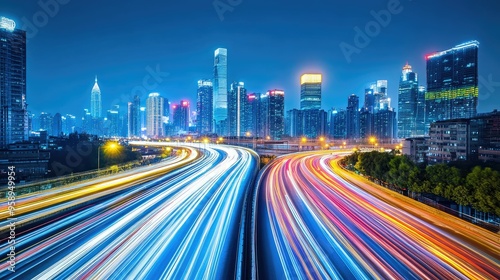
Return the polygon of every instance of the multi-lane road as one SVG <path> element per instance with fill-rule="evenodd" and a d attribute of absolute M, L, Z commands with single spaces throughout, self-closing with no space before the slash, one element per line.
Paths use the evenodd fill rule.
<path fill-rule="evenodd" d="M 253 250 L 253 276 L 262 279 L 373 279 L 500 279 L 500 236 L 420 204 L 410 199 L 376 186 L 353 174 L 348 174 L 337 166 L 338 156 L 330 153 L 313 152 L 284 156 L 271 163 L 261 174 L 255 202 L 256 212 L 254 217 Z"/>
<path fill-rule="evenodd" d="M 258 157 L 252 152 L 245 149 L 205 145 L 200 154 L 191 146 L 182 155 L 163 165 L 136 170 L 118 178 L 111 177 L 97 180 L 92 184 L 83 186 L 73 186 L 64 190 L 50 191 L 18 198 L 18 222 L 23 225 L 16 228 L 16 262 L 15 273 L 7 270 L 7 259 L 3 259 L 0 265 L 0 279 L 125 279 L 167 279 L 234 278 L 238 272 L 238 261 L 243 253 L 239 248 L 242 225 L 243 205 L 258 170 Z M 7 256 L 7 239 L 1 239 L 0 255 Z M 6 208 L 5 202 L 0 205 L 3 216 Z M 150 145 L 152 143 L 135 143 Z"/>
<path fill-rule="evenodd" d="M 72 185 L 16 198 L 16 273 L 8 271 L 7 255 L 11 249 L 7 247 L 8 226 L 6 201 L 0 201 L 0 279 L 297 279 L 463 279 L 498 279 L 500 275 L 500 235 L 479 228 L 371 183 L 363 178 L 339 168 L 338 161 L 342 154 L 316 151 L 284 156 L 272 162 L 258 175 L 258 156 L 250 150 L 221 145 L 152 143 L 137 142 L 132 144 L 178 146 L 183 152 L 162 163 Z"/>

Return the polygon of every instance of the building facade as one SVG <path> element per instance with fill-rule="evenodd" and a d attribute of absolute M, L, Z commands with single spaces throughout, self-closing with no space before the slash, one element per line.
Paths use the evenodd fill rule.
<path fill-rule="evenodd" d="M 228 93 L 228 117 L 227 121 L 229 129 L 228 136 L 245 136 L 246 132 L 244 128 L 245 112 L 245 105 L 247 97 L 247 93 L 243 82 L 233 82 Z"/>
<path fill-rule="evenodd" d="M 429 125 L 435 121 L 463 118 L 472 118 L 477 114 L 478 96 L 478 56 L 479 42 L 475 41 L 471 41 L 447 50 L 426 56 L 427 64 L 427 93 L 425 94 L 426 110 L 426 124 Z"/>
<path fill-rule="evenodd" d="M 164 100 L 159 93 L 151 93 L 147 99 L 146 104 L 146 119 L 147 131 L 146 133 L 148 137 L 154 138 L 158 138 L 164 136 L 163 129 L 163 120 L 164 104 Z"/>
<path fill-rule="evenodd" d="M 398 138 L 408 138 L 417 136 L 417 124 L 420 120 L 417 120 L 418 112 L 418 102 L 419 92 L 418 77 L 416 73 L 412 71 L 412 67 L 407 63 L 403 68 L 403 69 L 399 84 L 398 103 Z"/>
<path fill-rule="evenodd" d="M 17 29 L 14 21 L 4 17 L 0 17 L 0 148 L 5 147 L 9 144 L 28 140 L 28 116 L 26 96 L 26 31 Z"/>
<path fill-rule="evenodd" d="M 354 94 L 348 97 L 348 104 L 346 112 L 347 113 L 346 120 L 346 130 L 347 138 L 350 139 L 355 139 L 359 138 L 359 97 Z"/>
<path fill-rule="evenodd" d="M 129 138 L 134 137 L 141 137 L 141 125 L 140 110 L 141 106 L 140 102 L 140 98 L 138 95 L 134 96 L 133 101 L 128 103 L 127 112 L 127 135 Z"/>
<path fill-rule="evenodd" d="M 189 131 L 189 119 L 190 105 L 188 101 L 184 100 L 182 100 L 179 104 L 173 105 L 173 125 L 176 133 L 187 132 Z"/>
<path fill-rule="evenodd" d="M 284 135 L 285 121 L 284 101 L 285 91 L 276 89 L 274 90 L 270 90 L 265 94 L 261 96 L 261 109 L 260 113 L 263 118 L 261 122 L 262 124 L 262 129 L 260 134 L 263 137 L 269 137 L 274 140 L 279 139 Z"/>
<path fill-rule="evenodd" d="M 209 134 L 213 132 L 213 83 L 209 80 L 198 80 L 197 103 L 197 132 L 201 135 L 205 134 Z"/>
<path fill-rule="evenodd" d="M 300 105 L 300 109 L 303 110 L 315 109 L 320 110 L 321 108 L 322 80 L 322 74 L 305 74 L 301 76 L 301 84 Z"/>
<path fill-rule="evenodd" d="M 213 84 L 214 98 L 213 96 L 214 107 L 213 105 L 214 111 L 213 115 L 214 117 L 214 126 L 215 132 L 221 135 L 225 135 L 228 131 L 226 120 L 227 118 L 227 105 L 228 83 L 228 64 L 227 49 L 223 48 L 219 48 L 215 50 L 214 57 L 214 80 Z"/>

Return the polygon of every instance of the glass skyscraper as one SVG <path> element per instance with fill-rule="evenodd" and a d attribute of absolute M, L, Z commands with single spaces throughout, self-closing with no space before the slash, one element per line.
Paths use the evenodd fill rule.
<path fill-rule="evenodd" d="M 130 137 L 140 137 L 141 135 L 141 126 L 140 107 L 141 109 L 140 102 L 140 98 L 137 94 L 134 98 L 133 101 L 128 103 L 128 131 L 127 136 Z"/>
<path fill-rule="evenodd" d="M 156 138 L 160 137 L 164 135 L 163 130 L 163 122 L 164 104 L 164 100 L 159 93 L 151 93 L 146 101 L 146 112 L 147 134 L 148 137 Z"/>
<path fill-rule="evenodd" d="M 346 112 L 347 113 L 346 124 L 346 130 L 347 138 L 351 139 L 355 139 L 359 137 L 359 98 L 357 95 L 353 94 L 348 98 L 348 104 Z"/>
<path fill-rule="evenodd" d="M 447 50 L 426 56 L 427 64 L 427 93 L 425 94 L 426 110 L 426 124 L 428 129 L 430 124 L 436 121 L 463 118 L 469 118 L 473 117 L 477 114 L 478 96 L 478 59 L 479 41 L 471 41 Z"/>
<path fill-rule="evenodd" d="M 279 139 L 284 135 L 285 122 L 284 99 L 285 92 L 282 90 L 270 90 L 265 94 L 261 96 L 261 113 L 263 118 L 262 123 L 262 131 L 261 136 L 266 137 L 270 137 L 273 139 Z"/>
<path fill-rule="evenodd" d="M 95 83 L 92 89 L 91 94 L 91 114 L 92 118 L 97 119 L 101 118 L 102 114 L 101 99 L 101 94 L 96 75 L 95 79 Z"/>
<path fill-rule="evenodd" d="M 228 118 L 227 120 L 229 128 L 229 136 L 244 136 L 246 132 L 244 128 L 245 111 L 244 108 L 246 101 L 247 95 L 244 83 L 242 82 L 232 82 L 230 90 L 228 93 Z"/>
<path fill-rule="evenodd" d="M 198 80 L 197 103 L 197 132 L 200 134 L 209 134 L 213 132 L 213 83 L 209 80 Z"/>
<path fill-rule="evenodd" d="M 399 85 L 398 106 L 398 138 L 409 138 L 419 136 L 417 133 L 417 124 L 421 120 L 417 120 L 418 112 L 418 102 L 419 94 L 418 77 L 416 73 L 412 71 L 412 67 L 410 65 L 406 64 L 403 68 L 402 74 Z"/>
<path fill-rule="evenodd" d="M 190 105 L 188 101 L 184 100 L 177 105 L 173 105 L 173 124 L 176 131 L 174 132 L 187 132 L 189 129 L 189 123 Z"/>
<path fill-rule="evenodd" d="M 215 132 L 221 134 L 226 134 L 228 129 L 226 124 L 227 114 L 227 95 L 228 91 L 227 62 L 227 49 L 221 48 L 215 49 L 214 62 L 214 81 L 213 85 L 214 95 L 214 110 Z"/>
<path fill-rule="evenodd" d="M 301 110 L 316 109 L 321 109 L 321 96 L 322 78 L 322 74 L 305 74 L 301 76 L 301 92 L 300 99 L 301 97 L 300 104 Z"/>
<path fill-rule="evenodd" d="M 17 29 L 14 21 L 4 17 L 0 17 L 0 148 L 5 147 L 9 144 L 21 141 L 28 140 L 28 118 L 26 98 L 26 31 Z"/>

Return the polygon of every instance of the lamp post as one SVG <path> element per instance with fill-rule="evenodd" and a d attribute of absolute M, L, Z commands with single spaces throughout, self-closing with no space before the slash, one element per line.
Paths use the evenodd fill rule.
<path fill-rule="evenodd" d="M 109 142 L 103 145 L 104 149 L 105 147 L 105 152 L 117 152 L 120 145 L 116 142 Z M 98 165 L 98 173 L 100 170 L 100 156 L 101 144 L 99 144 L 98 149 L 98 157 L 97 161 Z"/>
<path fill-rule="evenodd" d="M 376 138 L 372 136 L 372 137 L 369 138 L 369 142 L 373 145 L 373 149 L 375 149 L 375 144 L 377 139 Z"/>
<path fill-rule="evenodd" d="M 304 151 L 303 150 L 304 147 L 302 146 L 307 143 L 307 138 L 306 137 L 302 137 L 301 139 L 301 143 L 304 144 L 300 146 L 300 150 Z"/>

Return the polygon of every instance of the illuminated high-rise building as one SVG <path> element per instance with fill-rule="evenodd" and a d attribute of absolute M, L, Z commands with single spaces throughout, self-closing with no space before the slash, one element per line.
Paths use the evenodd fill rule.
<path fill-rule="evenodd" d="M 128 110 L 127 119 L 128 117 L 127 126 L 127 136 L 130 137 L 140 137 L 141 135 L 141 121 L 140 108 L 141 110 L 140 101 L 140 97 L 137 95 L 135 95 L 133 101 L 128 103 Z"/>
<path fill-rule="evenodd" d="M 418 100 L 419 94 L 418 77 L 416 73 L 412 71 L 412 67 L 407 63 L 403 68 L 403 69 L 399 84 L 398 105 L 398 138 L 409 138 L 418 136 L 417 133 Z"/>
<path fill-rule="evenodd" d="M 280 139 L 284 134 L 285 122 L 284 99 L 285 93 L 283 90 L 279 90 L 270 90 L 265 94 L 261 95 L 261 109 L 260 111 L 262 119 L 261 122 L 261 130 L 259 134 L 263 137 L 269 137 L 272 139 Z"/>
<path fill-rule="evenodd" d="M 121 136 L 121 126 L 119 110 L 119 105 L 115 105 L 112 109 L 107 111 L 107 125 L 108 129 L 107 132 L 107 136 L 112 137 L 117 137 Z"/>
<path fill-rule="evenodd" d="M 227 119 L 227 112 L 228 76 L 227 49 L 223 48 L 219 48 L 215 50 L 214 59 L 214 81 L 213 86 L 214 98 L 213 96 L 214 107 L 213 105 L 214 112 L 213 116 L 215 121 L 214 126 L 215 132 L 219 134 L 227 134 L 228 131 L 226 119 Z"/>
<path fill-rule="evenodd" d="M 52 126 L 51 135 L 54 136 L 61 136 L 63 127 L 62 124 L 62 117 L 60 113 L 56 113 L 52 119 Z"/>
<path fill-rule="evenodd" d="M 0 148 L 5 147 L 9 144 L 26 140 L 28 140 L 28 116 L 26 98 L 26 31 L 17 29 L 14 21 L 4 17 L 0 17 Z"/>
<path fill-rule="evenodd" d="M 183 100 L 178 104 L 173 105 L 173 124 L 176 131 L 177 132 L 187 132 L 189 129 L 189 122 L 190 114 L 189 116 L 190 109 L 190 105 L 188 101 L 184 100 Z"/>
<path fill-rule="evenodd" d="M 260 93 L 249 93 L 246 97 L 244 108 L 244 127 L 243 129 L 246 136 L 248 132 L 250 136 L 255 137 L 263 137 L 259 133 L 259 124 L 261 123 L 260 104 Z"/>
<path fill-rule="evenodd" d="M 90 111 L 92 118 L 97 119 L 98 119 L 102 117 L 102 113 L 101 92 L 98 84 L 97 75 L 95 78 L 95 83 L 92 89 L 91 94 L 91 111 Z"/>
<path fill-rule="evenodd" d="M 52 134 L 52 128 L 53 118 L 52 114 L 48 113 L 42 112 L 39 117 L 40 129 L 42 131 L 46 131 L 47 133 L 47 135 L 51 136 Z"/>
<path fill-rule="evenodd" d="M 159 93 L 151 93 L 147 99 L 146 104 L 146 115 L 147 131 L 146 133 L 148 137 L 154 138 L 163 137 L 163 122 L 164 104 L 164 100 Z"/>
<path fill-rule="evenodd" d="M 426 130 L 428 130 L 430 124 L 436 121 L 463 118 L 470 118 L 476 116 L 477 112 L 478 98 L 478 59 L 479 41 L 470 41 L 450 49 L 426 56 L 427 64 L 427 93 L 425 94 L 426 108 Z"/>
<path fill-rule="evenodd" d="M 357 95 L 353 94 L 348 98 L 348 104 L 346 112 L 347 115 L 346 120 L 346 132 L 347 138 L 351 139 L 355 139 L 359 137 L 359 98 Z"/>
<path fill-rule="evenodd" d="M 64 120 L 63 125 L 63 131 L 65 135 L 68 135 L 75 132 L 76 130 L 76 118 L 75 116 L 70 114 L 66 114 L 63 120 Z"/>
<path fill-rule="evenodd" d="M 200 134 L 209 134 L 213 132 L 213 83 L 209 80 L 198 80 L 197 101 L 197 123 L 196 121 L 197 132 Z"/>
<path fill-rule="evenodd" d="M 321 109 L 321 98 L 322 78 L 322 74 L 305 74 L 301 76 L 301 87 L 300 104 L 301 110 L 316 109 Z"/>
<path fill-rule="evenodd" d="M 231 84 L 230 89 L 228 93 L 228 118 L 227 120 L 229 128 L 229 136 L 244 136 L 246 132 L 244 128 L 245 112 L 244 108 L 247 97 L 245 86 L 243 82 L 235 82 Z"/>

